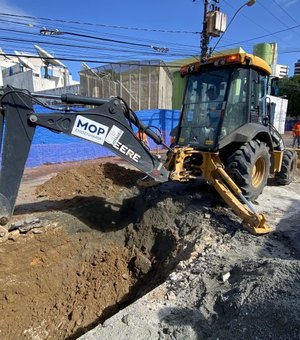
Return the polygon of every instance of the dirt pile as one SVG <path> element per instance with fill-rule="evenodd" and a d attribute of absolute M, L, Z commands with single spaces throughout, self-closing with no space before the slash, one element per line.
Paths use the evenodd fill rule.
<path fill-rule="evenodd" d="M 47 197 L 52 200 L 63 199 L 67 199 L 76 196 L 91 196 L 95 195 L 105 197 L 113 196 L 117 193 L 127 188 L 130 188 L 136 185 L 137 180 L 143 176 L 140 172 L 136 171 L 110 163 L 95 163 L 97 164 L 81 165 L 80 167 L 72 168 L 57 174 L 56 176 L 37 188 L 36 192 L 39 197 Z"/>

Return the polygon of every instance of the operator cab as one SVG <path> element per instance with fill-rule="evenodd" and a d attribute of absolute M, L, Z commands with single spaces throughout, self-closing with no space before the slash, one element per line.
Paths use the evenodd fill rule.
<path fill-rule="evenodd" d="M 263 123 L 266 113 L 263 98 L 266 92 L 266 72 L 256 67 L 252 67 L 241 63 L 217 65 L 217 67 L 215 62 L 207 65 L 198 64 L 198 69 L 192 68 L 192 72 L 186 72 L 187 82 L 177 137 L 176 144 L 180 146 L 189 146 L 205 150 L 213 151 L 218 149 L 220 141 L 224 140 L 228 135 L 237 130 L 242 126 L 248 123 Z"/>

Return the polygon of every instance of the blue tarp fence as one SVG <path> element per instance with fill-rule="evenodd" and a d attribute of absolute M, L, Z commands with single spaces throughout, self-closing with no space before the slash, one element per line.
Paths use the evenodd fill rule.
<path fill-rule="evenodd" d="M 285 131 L 292 131 L 292 129 L 294 125 L 298 120 L 299 119 L 288 119 L 290 120 L 286 120 L 285 125 Z"/>
<path fill-rule="evenodd" d="M 86 141 L 79 138 L 66 135 L 60 133 L 56 133 L 41 127 L 37 127 L 26 165 L 27 168 L 39 166 L 43 164 L 68 162 L 86 160 L 111 156 L 115 155 L 111 151 L 98 144 Z M 178 124 L 179 114 L 179 110 L 164 110 L 159 109 L 155 110 L 149 110 L 137 111 L 136 113 L 141 122 L 148 126 L 151 126 L 155 132 L 160 131 L 166 144 L 170 145 L 170 131 Z M 41 106 L 35 106 L 34 109 L 36 113 L 45 113 L 50 111 Z M 148 137 L 150 149 L 155 150 L 158 146 Z"/>

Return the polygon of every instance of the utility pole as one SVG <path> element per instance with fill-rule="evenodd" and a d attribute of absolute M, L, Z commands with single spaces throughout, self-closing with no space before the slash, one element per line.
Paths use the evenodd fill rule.
<path fill-rule="evenodd" d="M 201 61 L 203 62 L 206 60 L 208 53 L 209 39 L 210 41 L 209 36 L 207 33 L 207 16 L 208 10 L 209 0 L 204 0 L 204 5 L 203 22 L 203 26 L 201 34 L 201 42 L 200 46 L 201 52 Z"/>
<path fill-rule="evenodd" d="M 221 0 L 203 0 L 204 5 L 203 20 L 203 26 L 201 34 L 201 40 L 200 45 L 201 51 L 200 55 L 201 59 L 201 62 L 205 62 L 210 55 L 215 49 L 219 42 L 239 11 L 246 6 L 250 7 L 256 3 L 256 0 L 249 0 L 241 6 L 237 10 L 227 26 L 227 21 L 226 14 L 220 12 L 220 8 L 218 6 Z M 214 47 L 209 49 L 210 37 L 219 37 L 219 39 Z M 196 0 L 193 0 L 194 3 Z"/>
<path fill-rule="evenodd" d="M 201 42 L 200 46 L 201 50 L 201 62 L 205 62 L 208 57 L 209 57 L 210 53 L 209 49 L 210 37 L 215 37 L 219 36 L 221 32 L 225 29 L 224 26 L 226 26 L 226 15 L 220 12 L 220 8 L 216 5 L 221 1 L 219 0 L 204 0 L 203 22 L 203 26 L 201 34 Z"/>

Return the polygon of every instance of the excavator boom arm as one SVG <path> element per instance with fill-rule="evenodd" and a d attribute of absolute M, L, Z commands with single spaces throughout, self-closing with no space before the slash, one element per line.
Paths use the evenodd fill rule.
<path fill-rule="evenodd" d="M 169 173 L 158 158 L 154 156 L 150 152 L 136 136 L 132 128 L 132 124 L 142 130 L 158 144 L 163 144 L 162 138 L 144 126 L 120 98 L 112 98 L 108 100 L 101 100 L 94 98 L 78 97 L 79 104 L 84 100 L 84 104 L 98 105 L 96 108 L 72 112 L 53 112 L 44 114 L 36 113 L 33 107 L 33 96 L 25 91 L 7 87 L 1 98 L 1 114 L 0 129 L 1 152 L 2 156 L 1 163 L 0 190 L 0 224 L 4 225 L 8 223 L 13 212 L 19 188 L 35 131 L 36 126 L 41 126 L 52 131 L 78 137 L 98 144 L 107 148 L 147 175 L 159 182 L 167 181 Z M 77 95 L 73 95 L 70 101 L 75 103 Z"/>

